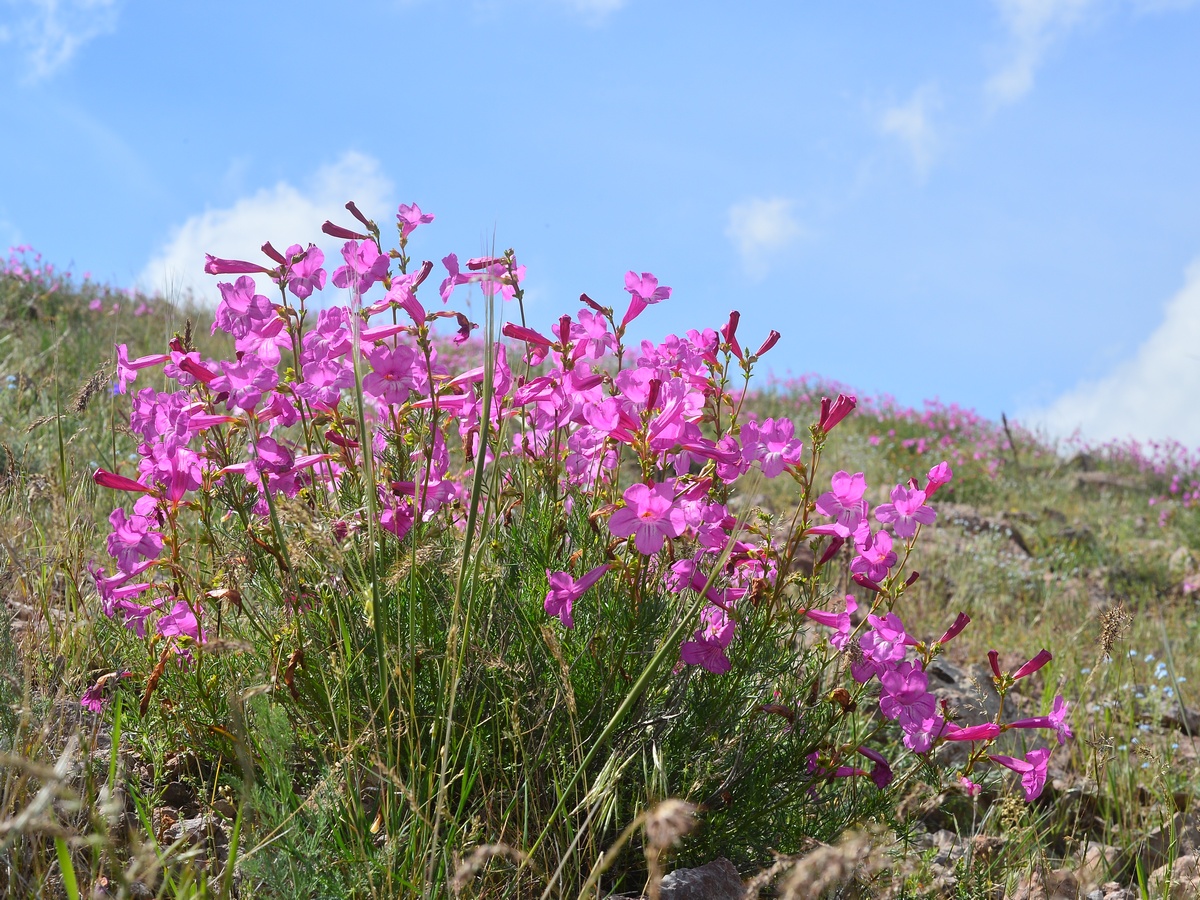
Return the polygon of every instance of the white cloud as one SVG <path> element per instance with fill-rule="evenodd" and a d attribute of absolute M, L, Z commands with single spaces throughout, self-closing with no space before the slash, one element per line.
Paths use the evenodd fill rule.
<path fill-rule="evenodd" d="M 1078 428 L 1085 437 L 1096 440 L 1131 437 L 1143 440 L 1171 437 L 1191 446 L 1200 445 L 1200 417 L 1197 413 L 1200 390 L 1200 259 L 1187 268 L 1183 287 L 1167 302 L 1162 322 L 1139 348 L 1133 358 L 1118 364 L 1110 374 L 1096 381 L 1080 384 L 1044 409 L 1021 416 L 1024 423 L 1043 426 L 1053 434 L 1068 435 Z"/>
<path fill-rule="evenodd" d="M 47 79 L 68 63 L 85 44 L 94 39 L 116 31 L 120 0 L 5 0 L 11 17 L 6 24 L 0 26 L 0 42 L 16 42 L 26 63 L 25 80 L 31 83 Z"/>
<path fill-rule="evenodd" d="M 336 163 L 320 168 L 300 189 L 284 181 L 260 190 L 226 208 L 204 210 L 174 229 L 167 242 L 144 268 L 137 281 L 142 288 L 175 297 L 185 296 L 190 291 L 199 302 L 213 302 L 219 297 L 215 278 L 202 272 L 206 252 L 222 258 L 265 260 L 259 249 L 266 240 L 282 251 L 294 243 L 316 243 L 325 252 L 328 263 L 340 264 L 341 240 L 329 238 L 319 231 L 326 218 L 348 227 L 356 224 L 343 205 L 352 199 L 366 215 L 384 224 L 391 207 L 392 183 L 382 174 L 377 159 L 355 152 L 346 152 Z"/>
<path fill-rule="evenodd" d="M 748 274 L 757 280 L 765 277 L 771 263 L 805 235 L 805 230 L 791 215 L 792 201 L 776 197 L 767 199 L 753 198 L 732 205 L 729 209 L 725 234 L 734 245 Z"/>
<path fill-rule="evenodd" d="M 995 0 L 1009 33 L 1012 45 L 1007 63 L 988 80 L 986 87 L 988 94 L 995 100 L 1006 103 L 1014 102 L 1024 96 L 1033 86 L 1036 71 L 1052 44 L 1079 24 L 1090 6 L 1094 5 L 1097 0 Z"/>
<path fill-rule="evenodd" d="M 878 126 L 884 134 L 895 137 L 905 145 L 911 155 L 915 169 L 922 179 L 927 175 L 938 149 L 939 141 L 930 115 L 940 104 L 937 88 L 933 85 L 926 85 L 916 90 L 907 103 L 887 109 L 879 119 Z"/>

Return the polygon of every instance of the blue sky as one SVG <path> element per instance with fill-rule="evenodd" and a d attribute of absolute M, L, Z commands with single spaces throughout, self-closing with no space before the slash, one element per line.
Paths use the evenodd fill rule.
<path fill-rule="evenodd" d="M 0 86 L 5 122 L 0 159 L 0 243 L 31 243 L 52 260 L 117 284 L 213 291 L 200 269 L 204 251 L 251 258 L 264 239 L 280 245 L 319 239 L 319 223 L 351 198 L 382 224 L 401 202 L 416 202 L 438 218 L 414 237 L 415 254 L 433 259 L 513 246 L 528 268 L 529 316 L 542 325 L 576 309 L 579 292 L 620 306 L 625 270 L 652 271 L 676 293 L 639 319 L 640 337 L 723 323 L 730 309 L 740 309 L 745 344 L 776 327 L 785 337 L 768 359 L 777 374 L 815 372 L 914 404 L 929 396 L 1093 436 L 1175 437 L 1200 445 L 1200 115 L 1200 3 L 1147 0 L 982 0 L 962 3 L 744 4 L 642 0 L 429 0 L 328 5 L 299 2 L 175 4 L 111 0 L 0 0 Z"/>

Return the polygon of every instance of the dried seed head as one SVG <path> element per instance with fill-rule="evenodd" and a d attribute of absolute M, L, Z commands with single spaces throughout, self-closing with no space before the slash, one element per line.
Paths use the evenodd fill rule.
<path fill-rule="evenodd" d="M 87 409 L 93 398 L 102 392 L 109 382 L 109 377 L 107 373 L 108 364 L 104 361 L 95 371 L 80 387 L 76 393 L 70 405 L 70 410 L 77 415 L 82 415 Z"/>
<path fill-rule="evenodd" d="M 1111 658 L 1111 652 L 1116 643 L 1123 637 L 1132 622 L 1133 616 L 1124 606 L 1122 602 L 1118 600 L 1116 604 L 1103 612 L 1101 616 L 1101 623 L 1100 646 L 1102 655 L 1107 658 Z"/>
<path fill-rule="evenodd" d="M 659 804 L 646 815 L 645 827 L 647 843 L 652 848 L 659 850 L 664 849 L 674 844 L 678 839 L 692 830 L 696 824 L 696 807 L 692 804 L 676 799 L 667 799 Z"/>
<path fill-rule="evenodd" d="M 464 859 L 460 860 L 455 870 L 451 884 L 451 888 L 454 896 L 460 896 L 469 883 L 483 870 L 491 859 L 501 857 L 518 864 L 527 859 L 527 855 L 515 848 L 503 843 L 479 845 Z"/>

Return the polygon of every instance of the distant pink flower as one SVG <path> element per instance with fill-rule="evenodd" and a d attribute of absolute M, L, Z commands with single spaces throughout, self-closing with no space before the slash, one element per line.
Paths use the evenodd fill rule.
<path fill-rule="evenodd" d="M 547 568 L 546 573 L 550 586 L 544 602 L 545 611 L 552 616 L 558 617 L 566 628 L 573 628 L 574 624 L 572 613 L 573 602 L 578 599 L 608 571 L 611 565 L 605 564 L 594 568 L 577 580 L 566 572 L 552 572 Z"/>
<path fill-rule="evenodd" d="M 1031 801 L 1040 796 L 1045 784 L 1050 753 L 1049 748 L 1040 748 L 1028 752 L 1024 759 L 998 755 L 989 755 L 991 760 L 1020 774 L 1027 801 Z"/>
<path fill-rule="evenodd" d="M 959 777 L 959 784 L 968 796 L 974 798 L 980 794 L 981 790 L 981 786 L 977 784 L 964 775 Z"/>
<path fill-rule="evenodd" d="M 662 483 L 647 485 L 639 482 L 630 486 L 623 494 L 627 506 L 618 510 L 610 517 L 608 525 L 611 533 L 618 537 L 634 536 L 634 542 L 638 551 L 646 556 L 657 553 L 662 547 L 666 539 L 679 537 L 686 529 L 686 513 L 674 502 L 672 486 Z"/>

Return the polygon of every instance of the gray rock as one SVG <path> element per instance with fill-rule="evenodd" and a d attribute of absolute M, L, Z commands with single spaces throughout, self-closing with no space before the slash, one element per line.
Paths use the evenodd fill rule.
<path fill-rule="evenodd" d="M 660 887 L 660 900 L 741 900 L 743 891 L 742 881 L 736 869 L 728 859 L 722 857 L 698 868 L 676 870 L 663 878 Z"/>

